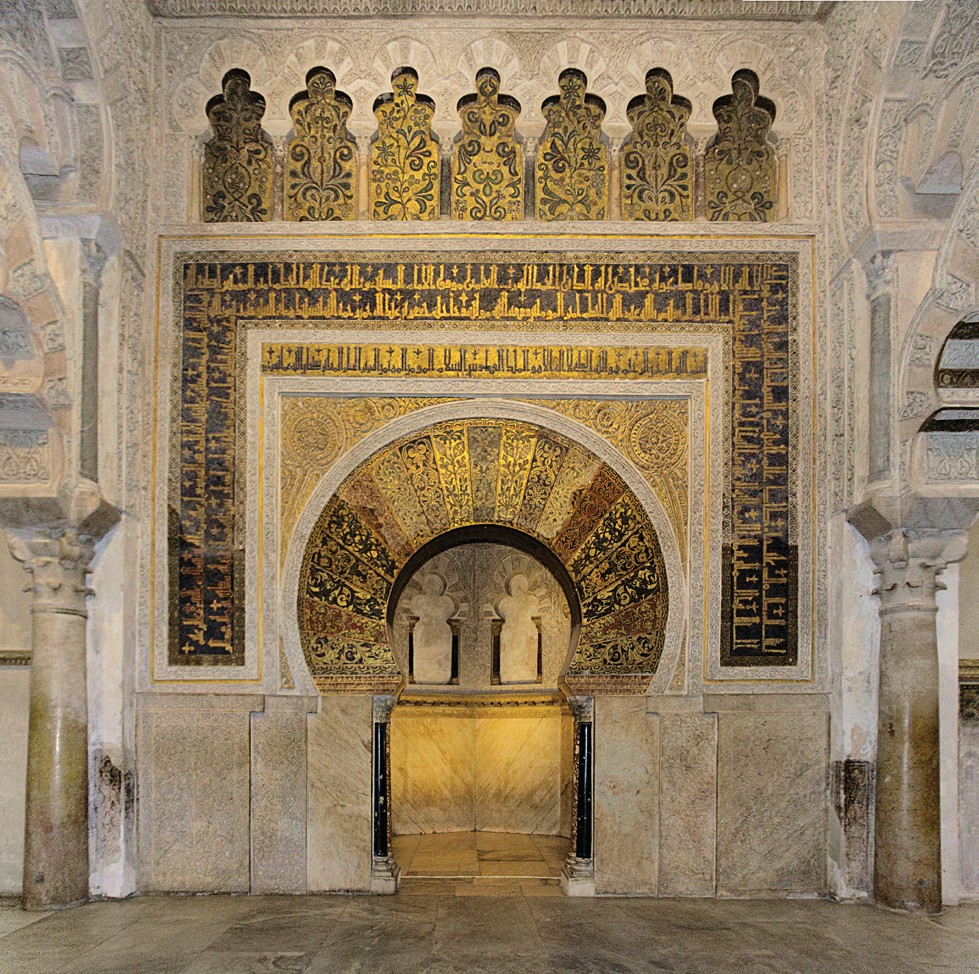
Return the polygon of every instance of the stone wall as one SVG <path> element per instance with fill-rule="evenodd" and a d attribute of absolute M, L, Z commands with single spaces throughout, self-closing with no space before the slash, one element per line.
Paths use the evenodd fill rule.
<path fill-rule="evenodd" d="M 8 655 L 7 666 L 0 658 L 0 738 L 4 743 L 4 760 L 0 766 L 0 895 L 20 895 L 23 870 L 24 824 L 30 672 L 22 654 L 29 653 L 31 642 L 30 596 L 24 592 L 26 578 L 20 565 L 11 557 L 4 544 L 0 548 L 0 626 L 0 654 Z"/>
<path fill-rule="evenodd" d="M 711 697 L 700 698 L 598 698 L 595 716 L 595 856 L 596 888 L 599 893 L 641 893 L 666 896 L 769 896 L 820 895 L 826 891 L 826 825 L 828 790 L 829 701 L 825 696 Z"/>

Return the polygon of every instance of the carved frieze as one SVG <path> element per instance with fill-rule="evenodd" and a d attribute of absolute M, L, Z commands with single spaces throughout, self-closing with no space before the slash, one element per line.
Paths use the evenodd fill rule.
<path fill-rule="evenodd" d="M 776 161 L 774 148 L 768 143 L 768 135 L 775 118 L 775 104 L 760 95 L 758 77 L 751 70 L 740 70 L 732 77 L 732 94 L 723 96 L 714 102 L 713 112 L 718 124 L 718 133 L 706 150 L 704 169 L 707 217 L 715 221 L 769 221 L 775 217 L 776 188 Z"/>
<path fill-rule="evenodd" d="M 336 89 L 336 80 L 332 71 L 322 67 L 315 67 L 306 76 L 307 88 L 293 97 L 289 105 L 296 135 L 287 146 L 285 182 L 285 219 L 297 221 L 353 220 L 356 216 L 357 172 L 356 142 L 347 130 L 347 124 L 352 108 L 352 101 L 346 93 Z"/>
<path fill-rule="evenodd" d="M 400 67 L 392 74 L 392 92 L 383 94 L 374 101 L 374 113 L 378 121 L 378 130 L 370 148 L 370 218 L 376 220 L 436 220 L 439 215 L 440 177 L 438 139 L 431 128 L 436 106 L 432 98 L 418 92 L 418 73 L 411 67 Z"/>
<path fill-rule="evenodd" d="M 685 140 L 685 129 L 692 107 L 687 99 L 673 94 L 672 77 L 664 69 L 653 69 L 646 74 L 646 94 L 637 96 L 629 102 L 627 112 L 633 131 L 624 144 L 621 153 L 621 216 L 627 220 L 669 220 L 684 221 L 693 219 L 693 166 L 690 152 Z"/>
<path fill-rule="evenodd" d="M 265 98 L 251 90 L 251 78 L 244 70 L 236 69 L 226 73 L 222 82 L 223 93 L 212 98 L 207 107 L 207 113 L 214 135 L 205 145 L 203 169 L 203 220 L 212 223 L 241 222 L 265 222 L 272 219 L 274 161 L 272 141 L 260 126 L 265 110 Z"/>
<path fill-rule="evenodd" d="M 500 93 L 500 75 L 493 68 L 482 68 L 476 76 L 476 92 L 460 99 L 458 109 L 462 122 L 462 133 L 453 148 L 452 167 L 452 217 L 459 220 L 516 220 L 523 218 L 523 150 L 515 135 L 515 125 L 521 106 L 515 98 Z"/>
<path fill-rule="evenodd" d="M 535 176 L 537 218 L 544 221 L 567 220 L 605 220 L 608 214 L 609 194 L 610 152 L 602 137 L 601 125 L 606 113 L 605 101 L 593 94 L 586 93 L 587 77 L 581 70 L 570 68 L 561 72 L 558 80 L 559 94 L 548 97 L 541 106 L 547 124 L 538 146 Z"/>

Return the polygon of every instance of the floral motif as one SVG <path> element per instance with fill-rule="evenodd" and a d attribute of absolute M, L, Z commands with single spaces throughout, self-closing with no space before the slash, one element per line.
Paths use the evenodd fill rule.
<path fill-rule="evenodd" d="M 693 174 L 690 153 L 685 142 L 685 129 L 692 107 L 687 99 L 674 95 L 671 75 L 663 69 L 653 69 L 646 74 L 646 93 L 635 97 L 628 103 L 627 112 L 633 131 L 622 148 L 622 179 L 621 198 L 622 218 L 630 220 L 690 220 L 693 216 L 692 197 Z"/>
<path fill-rule="evenodd" d="M 250 90 L 251 77 L 244 70 L 232 69 L 222 79 L 223 93 L 212 98 L 205 107 L 215 135 L 205 146 L 203 170 L 203 220 L 212 223 L 237 222 L 266 222 L 272 218 L 272 204 L 274 163 L 272 142 L 260 125 L 265 111 L 265 99 L 258 93 Z"/>
<path fill-rule="evenodd" d="M 515 98 L 500 94 L 500 76 L 493 68 L 483 68 L 476 74 L 476 92 L 460 98 L 457 108 L 462 120 L 462 132 L 454 147 L 452 165 L 452 216 L 460 220 L 517 220 L 523 217 L 523 154 L 514 132 L 516 119 L 522 107 Z"/>
<path fill-rule="evenodd" d="M 536 215 L 539 220 L 604 220 L 608 210 L 610 161 L 608 148 L 602 141 L 601 124 L 606 112 L 605 102 L 596 95 L 586 94 L 587 76 L 578 69 L 565 69 L 559 76 L 559 94 L 548 97 L 542 104 L 542 111 L 547 121 L 537 154 L 536 177 Z"/>
<path fill-rule="evenodd" d="M 768 135 L 775 118 L 775 104 L 768 99 L 760 96 L 758 77 L 751 70 L 740 70 L 732 77 L 732 94 L 723 96 L 714 102 L 713 113 L 718 123 L 718 133 L 706 150 L 704 166 L 707 214 L 711 221 L 769 221 L 774 215 L 776 192 L 776 161 L 773 147 L 768 142 Z"/>
<path fill-rule="evenodd" d="M 417 93 L 418 75 L 411 67 L 397 68 L 392 77 L 392 92 L 383 94 L 376 99 L 373 109 L 378 121 L 378 130 L 370 150 L 370 200 L 371 218 L 377 220 L 433 220 L 439 217 L 439 180 L 438 139 L 430 129 L 436 105 L 429 96 Z"/>
<path fill-rule="evenodd" d="M 296 135 L 288 144 L 285 183 L 285 219 L 298 221 L 349 220 L 356 218 L 356 144 L 346 127 L 353 105 L 349 95 L 336 89 L 336 79 L 332 72 L 322 67 L 314 67 L 306 76 L 307 89 L 296 94 L 289 104 Z"/>

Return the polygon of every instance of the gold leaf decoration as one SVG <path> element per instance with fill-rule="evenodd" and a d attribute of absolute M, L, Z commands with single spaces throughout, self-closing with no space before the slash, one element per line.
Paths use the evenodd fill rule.
<path fill-rule="evenodd" d="M 232 69 L 222 79 L 223 93 L 212 98 L 205 107 L 214 135 L 205 145 L 202 176 L 203 220 L 210 223 L 245 222 L 266 222 L 272 219 L 274 159 L 272 142 L 260 125 L 265 111 L 265 100 L 259 93 L 251 91 L 251 78 L 244 70 Z"/>
<path fill-rule="evenodd" d="M 285 189 L 285 219 L 295 221 L 320 221 L 351 220 L 356 217 L 356 143 L 346 127 L 353 105 L 349 95 L 336 89 L 336 78 L 331 71 L 323 67 L 313 67 L 306 76 L 307 89 L 292 97 L 290 108 L 296 135 L 289 143 L 286 158 Z"/>
<path fill-rule="evenodd" d="M 546 127 L 538 148 L 536 166 L 536 215 L 539 220 L 604 220 L 608 211 L 610 160 L 609 148 L 602 141 L 601 124 L 606 112 L 605 102 L 596 95 L 586 94 L 587 78 L 582 71 L 570 68 L 561 72 L 558 80 L 559 94 L 548 97 L 542 104 L 542 111 L 546 119 Z"/>
<path fill-rule="evenodd" d="M 759 80 L 752 71 L 744 69 L 735 73 L 732 79 L 732 94 L 723 96 L 714 102 L 713 113 L 718 123 L 718 133 L 706 150 L 704 168 L 707 216 L 711 221 L 769 221 L 774 215 L 776 196 L 776 161 L 773 147 L 768 142 L 768 135 L 775 118 L 775 104 L 759 94 Z"/>
<path fill-rule="evenodd" d="M 378 121 L 378 130 L 370 149 L 370 213 L 373 220 L 436 220 L 439 215 L 440 175 L 439 171 L 438 138 L 430 129 L 436 105 L 429 96 L 418 93 L 418 74 L 411 67 L 397 68 L 392 77 L 392 92 L 383 94 L 376 99 L 373 108 Z"/>
<path fill-rule="evenodd" d="M 581 636 L 569 674 L 653 677 L 663 645 L 669 605 L 666 571 L 657 532 L 641 503 L 612 469 L 557 432 L 518 420 L 484 418 L 447 420 L 387 444 L 349 475 L 321 512 L 307 545 L 301 572 L 298 609 L 303 648 L 316 686 L 336 689 L 335 677 L 397 673 L 384 624 L 393 582 L 424 545 L 448 531 L 477 524 L 511 526 L 545 544 L 563 563 L 581 608 Z M 563 470 L 571 477 L 561 488 Z"/>
<path fill-rule="evenodd" d="M 511 96 L 500 94 L 500 74 L 492 68 L 482 68 L 476 75 L 476 92 L 463 96 L 456 106 L 462 121 L 462 133 L 454 145 L 452 160 L 452 217 L 459 220 L 517 220 L 523 217 L 523 153 L 514 131 L 517 117 L 521 110 L 520 103 Z"/>
<path fill-rule="evenodd" d="M 657 68 L 649 71 L 645 78 L 646 93 L 633 98 L 628 104 L 627 114 L 633 130 L 623 145 L 621 156 L 622 170 L 621 202 L 622 218 L 628 220 L 688 221 L 693 218 L 693 175 L 690 152 L 685 141 L 685 131 L 692 107 L 687 99 L 673 94 L 672 78 L 666 70 Z"/>

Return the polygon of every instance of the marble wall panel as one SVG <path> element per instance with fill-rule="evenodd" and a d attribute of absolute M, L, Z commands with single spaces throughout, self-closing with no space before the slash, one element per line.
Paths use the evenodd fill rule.
<path fill-rule="evenodd" d="M 402 834 L 473 830 L 475 822 L 474 797 L 476 719 L 444 710 L 432 713 L 399 706 L 393 711 L 391 722 L 392 797 L 392 826 L 395 834 Z"/>
<path fill-rule="evenodd" d="M 371 874 L 372 697 L 366 695 L 323 695 L 319 713 L 307 717 L 307 883 L 309 892 L 341 891 L 369 891 Z"/>
<path fill-rule="evenodd" d="M 659 894 L 667 896 L 713 896 L 715 882 L 716 803 L 717 791 L 716 757 L 717 741 L 717 716 L 713 714 L 662 714 L 659 719 L 660 737 L 660 761 Z"/>
<path fill-rule="evenodd" d="M 1 667 L 0 672 L 0 738 L 4 743 L 4 758 L 0 765 L 0 895 L 20 895 L 22 889 L 26 784 L 27 744 L 28 732 L 30 671 L 28 667 Z"/>
<path fill-rule="evenodd" d="M 395 834 L 473 830 L 549 834 L 570 834 L 570 811 L 572 719 L 555 708 L 478 708 L 444 707 L 434 710 L 403 707 L 395 709 L 392 719 L 392 824 Z"/>
<path fill-rule="evenodd" d="M 659 790 L 658 772 L 660 741 L 659 716 L 647 715 L 644 697 L 596 697 L 594 723 L 595 759 L 594 848 L 596 892 L 601 893 L 655 893 L 657 889 Z"/>
<path fill-rule="evenodd" d="M 539 715 L 530 710 L 487 714 L 476 722 L 475 801 L 475 827 L 477 831 L 494 831 L 558 835 L 561 827 L 561 721 L 558 713 Z"/>
<path fill-rule="evenodd" d="M 800 893 L 818 894 L 825 891 L 828 752 L 828 715 L 801 711 L 780 713 L 727 712 L 718 714 L 718 768 L 717 891 L 719 895 L 754 895 Z"/>
<path fill-rule="evenodd" d="M 256 893 L 286 892 L 301 893 L 306 891 L 306 761 L 307 702 L 305 697 L 267 698 L 265 713 L 252 714 L 251 731 L 252 765 L 251 790 L 251 892 Z"/>
<path fill-rule="evenodd" d="M 560 737 L 561 743 L 561 765 L 560 770 L 561 782 L 560 835 L 571 836 L 573 821 L 574 771 L 574 717 L 569 714 L 563 714 L 560 719 L 561 723 Z"/>
<path fill-rule="evenodd" d="M 249 891 L 250 712 L 262 709 L 262 697 L 220 695 L 158 696 L 140 699 L 137 720 L 138 829 L 140 854 L 140 888 L 145 891 L 220 892 L 245 892 Z"/>
<path fill-rule="evenodd" d="M 963 899 L 979 899 L 979 722 L 961 722 L 960 727 L 959 752 L 959 831 L 960 853 L 960 883 Z"/>

